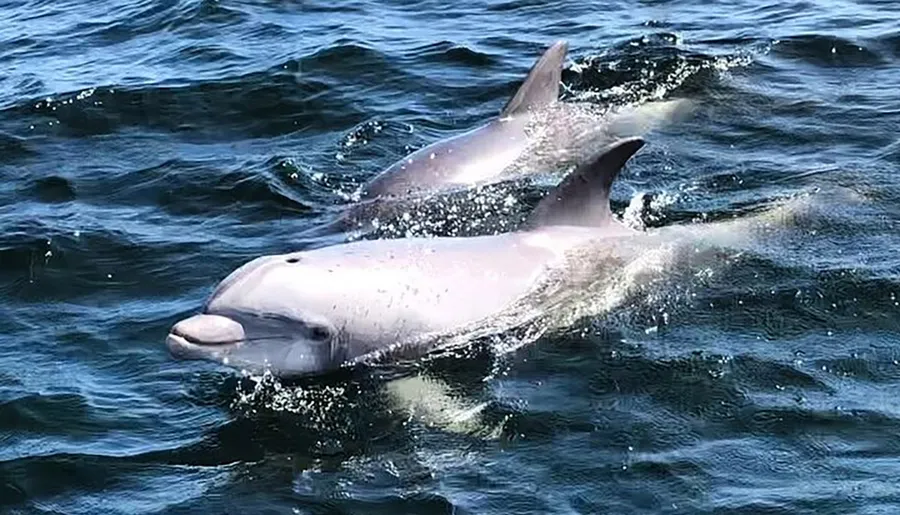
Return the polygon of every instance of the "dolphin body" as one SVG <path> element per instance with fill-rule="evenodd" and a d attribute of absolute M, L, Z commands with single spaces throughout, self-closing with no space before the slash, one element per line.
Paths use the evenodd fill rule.
<path fill-rule="evenodd" d="M 507 103 L 498 117 L 483 125 L 460 135 L 436 142 L 414 152 L 390 166 L 365 184 L 360 191 L 360 200 L 388 197 L 418 195 L 470 186 L 499 176 L 520 157 L 529 145 L 526 128 L 536 110 L 557 102 L 562 70 L 568 47 L 566 41 L 558 41 L 549 47 L 534 65 L 516 93 Z"/>
<path fill-rule="evenodd" d="M 246 263 L 223 280 L 206 301 L 201 313 L 175 323 L 167 338 L 167 346 L 175 357 L 210 360 L 253 371 L 268 370 L 280 376 L 317 375 L 365 360 L 369 356 L 401 346 L 427 354 L 429 336 L 454 331 L 493 317 L 523 299 L 555 271 L 566 271 L 567 253 L 597 240 L 636 233 L 615 220 L 609 206 L 609 191 L 622 166 L 645 144 L 639 137 L 617 141 L 581 165 L 539 202 L 522 228 L 514 232 L 485 236 L 365 240 L 280 255 L 263 256 Z"/>
<path fill-rule="evenodd" d="M 567 41 L 558 41 L 547 49 L 533 66 L 514 96 L 509 100 L 498 116 L 485 124 L 456 136 L 432 143 L 406 156 L 382 171 L 362 186 L 356 194 L 357 200 L 331 222 L 304 232 L 305 236 L 317 236 L 361 228 L 370 229 L 367 224 L 375 219 L 390 216 L 409 207 L 413 203 L 430 195 L 463 190 L 474 186 L 504 180 L 504 174 L 528 149 L 533 142 L 527 130 L 541 110 L 557 102 L 563 66 L 568 48 Z"/>

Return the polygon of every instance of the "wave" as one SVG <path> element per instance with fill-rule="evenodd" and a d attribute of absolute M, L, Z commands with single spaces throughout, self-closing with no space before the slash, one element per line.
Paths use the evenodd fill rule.
<path fill-rule="evenodd" d="M 828 67 L 858 67 L 865 68 L 884 65 L 887 61 L 878 53 L 858 43 L 840 37 L 828 35 L 796 35 L 782 37 L 775 41 L 771 48 L 772 56 L 801 61 L 812 65 Z"/>

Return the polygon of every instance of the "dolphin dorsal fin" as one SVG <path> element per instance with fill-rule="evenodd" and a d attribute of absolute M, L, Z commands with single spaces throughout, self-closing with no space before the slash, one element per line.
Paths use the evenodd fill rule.
<path fill-rule="evenodd" d="M 589 226 L 599 227 L 610 223 L 613 219 L 609 201 L 612 184 L 627 161 L 633 155 L 644 145 L 643 139 L 636 137 L 614 142 L 579 166 L 541 200 L 526 221 L 526 228 L 532 229 L 543 226 L 560 225 Z"/>
<path fill-rule="evenodd" d="M 559 86 L 561 78 L 562 68 L 566 56 L 568 45 L 566 41 L 558 41 L 545 51 L 529 72 L 524 82 L 513 97 L 508 102 L 501 112 L 501 117 L 519 114 L 528 109 L 548 105 L 557 100 L 559 93 Z"/>

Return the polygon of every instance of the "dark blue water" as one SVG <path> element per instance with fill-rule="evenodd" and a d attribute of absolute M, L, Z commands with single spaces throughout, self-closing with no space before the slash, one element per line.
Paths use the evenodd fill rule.
<path fill-rule="evenodd" d="M 423 1 L 127 0 L 82 1 L 0 0 L 0 512 L 27 513 L 892 513 L 900 509 L 900 234 L 900 152 L 895 144 L 900 123 L 900 4 L 889 1 L 749 2 Z M 412 414 L 377 374 L 350 374 L 284 385 L 270 377 L 250 377 L 210 363 L 174 361 L 162 344 L 170 324 L 194 311 L 219 280 L 249 258 L 315 244 L 296 238 L 304 230 L 332 219 L 350 191 L 409 151 L 469 128 L 497 114 L 540 52 L 556 38 L 570 41 L 570 58 L 563 78 L 566 101 L 602 105 L 686 97 L 699 106 L 693 118 L 652 133 L 614 190 L 616 212 L 641 195 L 651 204 L 649 225 L 700 224 L 755 216 L 788 199 L 804 199 L 816 206 L 762 243 L 728 255 L 728 267 L 681 269 L 673 286 L 642 291 L 506 353 L 475 345 L 471 351 L 434 359 L 405 379 L 427 400 Z M 443 404 L 477 408 L 478 416 L 462 424 L 445 423 L 431 409 Z"/>

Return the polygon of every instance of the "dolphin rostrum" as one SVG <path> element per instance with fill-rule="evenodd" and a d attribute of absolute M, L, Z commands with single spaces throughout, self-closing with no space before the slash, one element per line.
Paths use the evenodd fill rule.
<path fill-rule="evenodd" d="M 452 238 L 448 237 L 365 240 L 281 255 L 263 256 L 248 262 L 225 278 L 206 301 L 201 313 L 175 323 L 166 339 L 170 351 L 177 357 L 211 360 L 250 370 L 269 370 L 281 376 L 313 375 L 327 372 L 396 346 L 421 343 L 422 354 L 428 351 L 427 336 L 449 332 L 492 317 L 526 296 L 554 270 L 566 270 L 567 252 L 596 240 L 635 233 L 617 221 L 610 211 L 609 194 L 614 179 L 629 158 L 645 144 L 639 137 L 617 141 L 577 168 L 540 201 L 521 230 L 496 235 Z"/>

